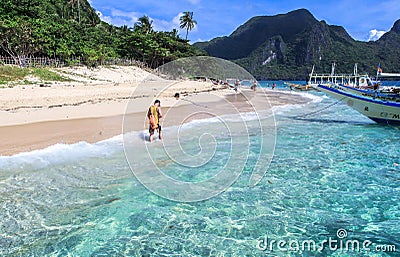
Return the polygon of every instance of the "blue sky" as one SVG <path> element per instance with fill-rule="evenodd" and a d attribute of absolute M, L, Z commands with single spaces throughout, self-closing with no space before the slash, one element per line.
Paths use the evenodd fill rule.
<path fill-rule="evenodd" d="M 198 23 L 193 31 L 189 32 L 189 38 L 193 42 L 210 40 L 215 37 L 229 35 L 239 26 L 254 16 L 267 15 L 274 15 L 287 12 L 301 8 L 306 8 L 319 20 L 324 20 L 329 24 L 343 26 L 353 38 L 364 41 L 375 40 L 391 28 L 396 20 L 400 19 L 400 0 L 329 0 L 325 1 L 311 0 L 255 0 L 251 1 L 245 0 L 162 0 L 155 1 L 151 0 L 89 0 L 104 21 L 118 26 L 127 25 L 132 27 L 139 17 L 146 15 L 150 17 L 156 30 L 170 31 L 174 28 L 179 28 L 179 17 L 182 11 L 194 11 L 194 18 Z M 185 31 L 180 31 L 181 37 L 185 37 Z"/>

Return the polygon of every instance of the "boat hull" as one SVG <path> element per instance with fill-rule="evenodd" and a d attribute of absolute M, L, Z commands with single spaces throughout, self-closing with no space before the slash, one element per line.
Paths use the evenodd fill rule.
<path fill-rule="evenodd" d="M 381 100 L 350 93 L 345 91 L 339 90 L 326 85 L 318 85 L 317 88 L 321 91 L 345 103 L 352 108 L 376 122 L 381 123 L 397 125 L 400 125 L 400 102 L 394 102 Z"/>

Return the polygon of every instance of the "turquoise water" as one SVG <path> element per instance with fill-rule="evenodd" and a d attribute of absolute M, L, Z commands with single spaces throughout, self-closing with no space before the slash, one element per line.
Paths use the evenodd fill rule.
<path fill-rule="evenodd" d="M 268 249 L 260 249 L 260 240 L 289 240 L 301 242 L 305 240 L 320 242 L 329 238 L 338 239 L 338 230 L 343 229 L 348 233 L 347 239 L 372 242 L 372 246 L 381 245 L 393 246 L 400 250 L 400 189 L 400 128 L 377 125 L 344 105 L 338 104 L 325 111 L 307 116 L 301 116 L 331 104 L 334 100 L 314 92 L 312 103 L 300 106 L 287 106 L 276 109 L 277 139 L 274 157 L 264 179 L 255 187 L 249 187 L 248 182 L 259 138 L 249 133 L 251 143 L 248 161 L 241 176 L 228 190 L 211 199 L 194 203 L 182 203 L 166 200 L 150 192 L 135 179 L 125 159 L 121 136 L 95 144 L 56 145 L 48 149 L 20 155 L 0 158 L 0 255 L 19 256 L 295 256 L 398 256 L 398 252 L 364 251 L 342 251 L 325 248 L 320 251 L 280 251 L 275 244 L 273 253 Z M 218 140 L 217 153 L 222 155 L 203 167 L 207 175 L 224 163 L 225 139 L 222 135 Z M 171 174 L 177 169 L 173 164 L 159 160 Z M 212 123 L 192 123 L 193 128 L 201 129 L 201 125 L 213 127 Z M 133 168 L 146 170 L 145 163 L 136 163 Z M 200 173 L 183 175 L 174 173 L 188 180 Z M 174 133 L 174 128 L 165 129 L 165 137 Z M 153 145 L 161 149 L 160 141 Z"/>
<path fill-rule="evenodd" d="M 290 81 L 276 80 L 273 80 L 269 81 L 259 81 L 260 86 L 266 88 L 272 88 L 273 84 L 277 85 L 275 89 L 282 90 L 289 90 L 290 88 L 289 86 L 284 84 L 284 82 L 286 82 L 298 84 L 304 85 L 308 82 L 304 81 Z"/>
<path fill-rule="evenodd" d="M 285 85 L 284 82 L 287 82 L 292 83 L 305 85 L 308 82 L 304 81 L 288 81 L 277 80 L 273 81 L 259 81 L 260 86 L 263 87 L 267 88 L 271 88 L 274 83 L 276 84 L 276 88 L 279 89 L 289 89 L 289 86 Z M 399 87 L 400 85 L 400 81 L 381 80 L 382 84 L 382 86 L 394 86 Z"/>

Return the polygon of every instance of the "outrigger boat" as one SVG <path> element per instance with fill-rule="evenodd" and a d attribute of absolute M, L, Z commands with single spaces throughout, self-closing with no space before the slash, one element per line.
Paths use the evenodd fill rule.
<path fill-rule="evenodd" d="M 356 63 L 353 74 L 335 74 L 334 69 L 336 64 L 333 64 L 331 74 L 315 74 L 313 66 L 309 79 L 308 84 L 314 88 L 327 94 L 345 103 L 352 108 L 378 123 L 395 124 L 400 125 L 400 90 L 398 87 L 390 88 L 382 87 L 378 77 L 400 77 L 400 74 L 386 73 L 382 73 L 380 68 L 378 68 L 377 76 L 375 80 L 371 79 L 367 74 L 358 74 Z"/>

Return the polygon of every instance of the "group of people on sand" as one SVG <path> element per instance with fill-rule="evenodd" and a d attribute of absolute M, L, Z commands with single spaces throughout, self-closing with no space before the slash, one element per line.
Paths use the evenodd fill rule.
<path fill-rule="evenodd" d="M 234 84 L 234 90 L 237 94 L 238 90 L 238 89 L 240 85 L 240 81 L 237 79 Z M 251 89 L 254 91 L 256 91 L 256 90 L 258 83 L 256 79 L 255 81 L 254 79 L 253 84 L 250 88 Z"/>

